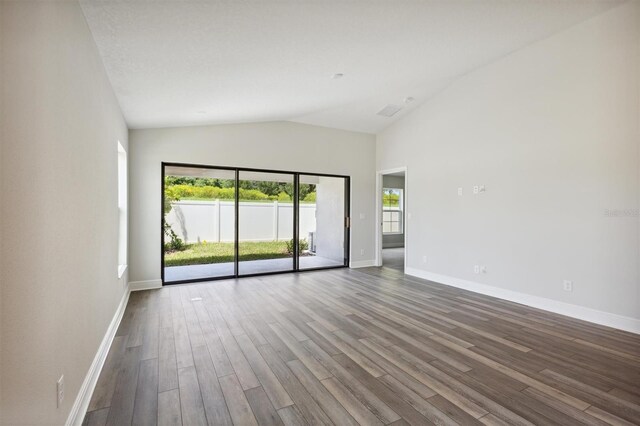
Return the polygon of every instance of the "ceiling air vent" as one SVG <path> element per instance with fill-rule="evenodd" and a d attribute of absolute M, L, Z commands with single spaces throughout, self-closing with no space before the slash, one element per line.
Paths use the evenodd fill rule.
<path fill-rule="evenodd" d="M 388 104 L 381 110 L 376 114 L 382 116 L 387 117 L 392 117 L 402 109 L 402 107 L 396 105 Z"/>

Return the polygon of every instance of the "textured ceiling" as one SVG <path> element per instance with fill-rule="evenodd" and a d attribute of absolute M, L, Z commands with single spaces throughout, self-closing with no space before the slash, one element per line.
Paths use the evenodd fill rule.
<path fill-rule="evenodd" d="M 263 121 L 285 120 L 373 133 L 378 132 L 465 73 L 622 3 L 615 0 L 497 0 L 377 1 L 373 0 L 325 1 L 314 0 L 208 1 L 132 1 L 82 0 L 81 4 L 129 126 L 133 128 L 144 128 Z M 387 104 L 403 105 L 405 109 L 391 118 L 375 115 Z M 344 73 L 344 78 L 332 79 L 334 73 Z M 404 99 L 410 96 L 416 100 L 405 105 Z"/>

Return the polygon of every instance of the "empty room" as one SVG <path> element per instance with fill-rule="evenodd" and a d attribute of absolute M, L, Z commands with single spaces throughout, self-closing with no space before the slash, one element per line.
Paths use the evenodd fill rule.
<path fill-rule="evenodd" d="M 640 425 L 640 0 L 0 0 L 0 425 L 338 425 Z"/>

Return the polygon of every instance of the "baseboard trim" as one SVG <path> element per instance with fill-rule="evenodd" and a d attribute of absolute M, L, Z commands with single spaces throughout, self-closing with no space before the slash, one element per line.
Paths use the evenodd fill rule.
<path fill-rule="evenodd" d="M 359 268 L 369 267 L 376 266 L 375 261 L 376 260 L 367 260 L 363 261 L 351 261 L 349 267 L 354 269 Z"/>
<path fill-rule="evenodd" d="M 67 426 L 81 426 L 83 421 L 99 376 L 124 313 L 129 299 L 130 291 L 129 287 L 126 287 L 119 305 L 103 339 L 72 407 L 66 423 Z"/>
<path fill-rule="evenodd" d="M 162 280 L 157 279 L 155 280 L 135 281 L 129 282 L 129 287 L 131 291 L 137 291 L 153 289 L 158 289 L 162 287 Z"/>
<path fill-rule="evenodd" d="M 640 319 L 623 316 L 581 306 L 546 298 L 513 291 L 475 282 L 438 274 L 414 268 L 406 268 L 405 274 L 438 283 L 502 299 L 558 314 L 638 334 L 640 334 Z"/>

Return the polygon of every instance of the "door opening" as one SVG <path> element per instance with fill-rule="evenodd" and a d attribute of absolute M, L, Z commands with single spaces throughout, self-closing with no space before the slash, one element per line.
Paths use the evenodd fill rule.
<path fill-rule="evenodd" d="M 407 209 L 407 189 L 406 178 L 407 172 L 406 167 L 396 169 L 380 171 L 377 176 L 377 213 L 378 223 L 376 239 L 378 248 L 377 259 L 377 265 L 382 266 L 404 272 L 406 265 L 406 240 L 408 224 Z"/>

